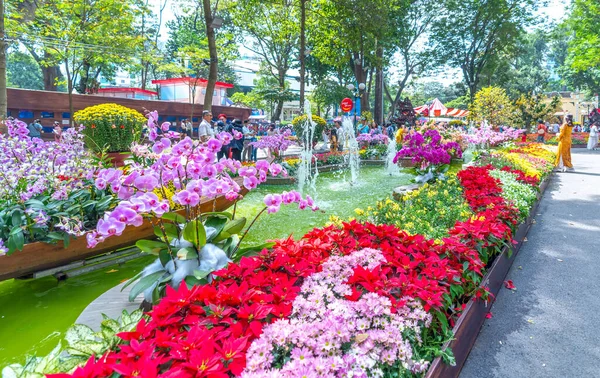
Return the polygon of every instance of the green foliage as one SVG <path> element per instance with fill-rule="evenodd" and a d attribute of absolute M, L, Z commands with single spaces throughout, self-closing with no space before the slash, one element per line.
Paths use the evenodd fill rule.
<path fill-rule="evenodd" d="M 40 90 L 44 88 L 41 70 L 37 62 L 28 54 L 18 51 L 13 51 L 7 54 L 7 79 L 9 87 Z"/>
<path fill-rule="evenodd" d="M 470 111 L 469 118 L 479 122 L 485 120 L 494 126 L 505 125 L 509 123 L 513 114 L 513 106 L 504 89 L 496 87 L 487 87 L 480 90 L 475 96 L 475 98 L 469 109 Z"/>
<path fill-rule="evenodd" d="M 519 217 L 522 222 L 524 220 L 529 216 L 530 208 L 537 199 L 536 190 L 531 185 L 519 182 L 516 178 L 516 175 L 509 172 L 498 170 L 491 170 L 489 175 L 500 180 L 502 187 L 502 197 L 509 203 L 515 206 L 519 211 Z"/>
<path fill-rule="evenodd" d="M 388 199 L 377 202 L 375 207 L 364 210 L 360 209 L 356 210 L 359 219 L 380 224 L 393 224 L 410 233 L 424 235 L 428 238 L 441 239 L 447 236 L 448 230 L 452 228 L 457 221 L 463 221 L 469 218 L 472 213 L 462 194 L 462 189 L 456 177 L 452 177 L 445 181 L 438 181 L 433 184 L 427 184 L 416 190 L 396 199 Z"/>
<path fill-rule="evenodd" d="M 47 374 L 70 372 L 79 365 L 83 364 L 92 356 L 99 356 L 117 347 L 123 340 L 116 335 L 120 333 L 133 331 L 143 316 L 142 310 L 137 310 L 129 314 L 124 309 L 121 316 L 118 320 L 111 319 L 104 315 L 99 332 L 95 332 L 88 326 L 77 324 L 68 329 L 65 335 L 65 346 L 60 343 L 47 355 L 43 357 L 28 357 L 24 365 L 12 364 L 2 370 L 3 377 L 28 378 L 42 378 Z"/>
<path fill-rule="evenodd" d="M 540 120 L 545 121 L 553 117 L 555 112 L 560 109 L 561 103 L 560 97 L 556 96 L 549 101 L 546 101 L 546 96 L 534 96 L 529 93 L 527 94 L 522 94 L 515 102 L 515 111 L 513 119 L 516 125 L 527 128 L 535 124 Z"/>
<path fill-rule="evenodd" d="M 129 151 L 131 144 L 140 134 L 143 126 L 146 122 L 146 118 L 142 114 L 135 110 L 116 104 L 107 103 L 99 105 L 88 107 L 74 114 L 74 121 L 85 126 L 83 132 L 86 136 L 85 141 L 87 146 L 96 152 L 101 151 L 106 147 L 108 152 L 118 152 Z"/>
<path fill-rule="evenodd" d="M 331 79 L 325 79 L 318 84 L 312 93 L 312 99 L 319 105 L 324 108 L 337 107 L 344 98 L 348 97 L 352 97 L 352 93 L 344 86 Z"/>
<path fill-rule="evenodd" d="M 570 66 L 577 72 L 585 71 L 591 69 L 598 69 L 600 65 L 600 3 L 595 0 L 574 0 L 571 14 L 567 22 L 573 31 L 573 38 L 569 45 Z"/>
<path fill-rule="evenodd" d="M 462 69 L 465 84 L 469 90 L 470 97 L 474 97 L 485 70 L 493 56 L 513 47 L 517 39 L 523 32 L 525 27 L 530 21 L 537 2 L 533 0 L 498 0 L 490 1 L 470 0 L 447 0 L 445 4 L 445 8 L 438 21 L 436 21 L 432 33 L 432 38 L 437 44 L 438 48 L 436 52 L 451 65 Z"/>
<path fill-rule="evenodd" d="M 41 52 L 43 65 L 49 66 L 64 65 L 69 93 L 76 87 L 82 93 L 96 86 L 100 74 L 109 77 L 114 74 L 116 67 L 124 65 L 129 61 L 142 41 L 135 28 L 138 18 L 149 12 L 139 0 L 74 0 L 68 1 L 48 0 L 41 2 L 28 2 L 18 3 L 9 8 L 9 17 L 12 21 L 11 31 L 24 37 L 31 51 Z"/>
<path fill-rule="evenodd" d="M 23 249 L 24 244 L 39 241 L 49 243 L 63 242 L 67 248 L 71 236 L 63 229 L 67 227 L 81 233 L 87 230 L 95 228 L 96 224 L 106 211 L 114 207 L 119 200 L 107 191 L 96 190 L 92 185 L 89 189 L 74 191 L 64 200 L 53 199 L 48 195 L 41 195 L 24 202 L 8 203 L 3 203 L 0 212 L 0 239 L 4 240 L 9 249 L 8 254 Z M 46 222 L 35 222 L 41 218 L 47 218 Z"/>
<path fill-rule="evenodd" d="M 292 120 L 292 125 L 294 130 L 300 141 L 304 141 L 304 129 L 308 121 L 307 115 L 303 115 L 297 117 Z M 315 130 L 313 136 L 313 142 L 315 143 L 322 137 L 322 133 L 327 125 L 326 121 L 322 118 L 316 115 L 312 115 L 312 120 L 315 124 Z"/>

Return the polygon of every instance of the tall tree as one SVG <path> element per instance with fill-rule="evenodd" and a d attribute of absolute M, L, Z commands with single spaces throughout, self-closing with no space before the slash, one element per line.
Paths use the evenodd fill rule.
<path fill-rule="evenodd" d="M 310 36 L 314 45 L 314 53 L 322 62 L 339 67 L 346 65 L 352 69 L 356 83 L 364 83 L 369 85 L 369 79 L 377 67 L 383 67 L 382 59 L 376 55 L 379 46 L 385 46 L 390 35 L 390 12 L 399 0 L 376 0 L 372 1 L 352 0 L 315 0 L 317 11 L 313 12 L 314 16 L 311 22 Z M 369 91 L 367 90 L 361 98 L 361 109 L 369 111 Z"/>
<path fill-rule="evenodd" d="M 600 66 L 600 3 L 596 0 L 573 0 L 572 11 L 567 22 L 573 31 L 573 38 L 569 45 L 569 54 L 572 58 L 570 63 L 573 69 L 577 71 L 584 71 L 588 69 L 598 69 Z"/>
<path fill-rule="evenodd" d="M 446 0 L 445 9 L 439 20 L 435 24 L 433 37 L 438 43 L 438 51 L 441 57 L 451 65 L 460 68 L 471 98 L 473 99 L 480 83 L 482 73 L 494 55 L 499 53 L 510 47 L 523 32 L 525 26 L 529 24 L 537 2 L 533 0 Z"/>
<path fill-rule="evenodd" d="M 399 69 L 396 93 L 393 97 L 389 96 L 389 100 L 392 104 L 389 114 L 394 114 L 396 102 L 400 100 L 410 78 L 414 75 L 420 75 L 437 64 L 434 44 L 429 39 L 433 23 L 443 12 L 443 3 L 437 0 L 414 0 L 403 2 L 392 9 L 391 21 L 393 21 L 391 50 L 398 53 L 399 57 L 396 62 Z"/>
<path fill-rule="evenodd" d="M 42 73 L 38 64 L 29 54 L 19 51 L 12 51 L 8 53 L 7 62 L 7 76 L 8 86 L 19 88 L 40 90 L 44 89 Z"/>
<path fill-rule="evenodd" d="M 266 66 L 264 71 L 276 79 L 279 93 L 286 93 L 286 77 L 290 68 L 296 60 L 295 58 L 298 52 L 298 45 L 299 31 L 295 4 L 293 0 L 240 0 L 232 3 L 229 8 L 234 22 L 243 35 L 249 41 L 243 45 L 260 57 Z M 272 120 L 280 120 L 286 96 L 278 96 L 272 116 Z"/>
<path fill-rule="evenodd" d="M 135 50 L 135 46 L 142 41 L 135 33 L 135 20 L 146 10 L 138 0 L 46 0 L 37 6 L 34 16 L 31 21 L 21 24 L 18 30 L 18 39 L 36 46 L 45 56 L 44 65 L 53 66 L 61 64 L 65 69 L 70 111 L 73 114 L 72 93 L 76 88 L 84 94 L 91 85 L 98 82 L 98 78 L 101 73 L 111 74 L 115 70 L 115 66 L 126 64 Z"/>

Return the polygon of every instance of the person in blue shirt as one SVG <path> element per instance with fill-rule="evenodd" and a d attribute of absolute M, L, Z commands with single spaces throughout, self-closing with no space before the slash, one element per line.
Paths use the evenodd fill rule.
<path fill-rule="evenodd" d="M 28 127 L 29 133 L 29 137 L 34 138 L 41 138 L 41 134 L 43 131 L 43 129 L 39 119 L 37 119 L 33 121 L 35 122 L 29 124 Z"/>

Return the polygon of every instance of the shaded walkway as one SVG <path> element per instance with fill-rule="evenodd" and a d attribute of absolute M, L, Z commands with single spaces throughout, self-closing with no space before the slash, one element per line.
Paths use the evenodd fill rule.
<path fill-rule="evenodd" d="M 536 222 L 530 230 L 527 243 L 523 245 L 506 279 L 512 280 L 517 289 L 515 292 L 502 288 L 492 308 L 493 317 L 486 321 L 462 371 L 461 378 L 483 378 L 532 377 L 549 378 L 600 377 L 600 260 L 600 151 L 573 150 L 573 162 L 577 173 L 555 174 L 544 196 L 536 215 Z"/>

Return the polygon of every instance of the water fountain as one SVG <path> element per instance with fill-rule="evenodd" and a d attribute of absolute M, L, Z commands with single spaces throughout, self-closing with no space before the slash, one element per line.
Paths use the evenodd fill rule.
<path fill-rule="evenodd" d="M 345 160 L 349 167 L 351 174 L 351 183 L 353 184 L 357 182 L 359 174 L 360 165 L 359 150 L 359 146 L 357 141 L 353 123 L 351 119 L 347 117 L 345 117 L 342 123 L 342 127 L 344 131 L 344 135 L 346 140 L 344 147 L 348 152 L 345 157 Z"/>
<path fill-rule="evenodd" d="M 400 174 L 400 169 L 398 165 L 393 162 L 394 158 L 397 152 L 396 149 L 396 141 L 393 136 L 388 144 L 387 148 L 385 164 L 386 172 L 391 176 L 396 176 Z"/>
<path fill-rule="evenodd" d="M 305 187 L 313 196 L 316 195 L 316 182 L 318 175 L 318 171 L 316 165 L 316 161 L 314 158 L 314 151 L 313 141 L 316 125 L 312 118 L 311 106 L 309 101 L 305 101 L 305 110 L 306 120 L 303 125 L 302 148 L 300 155 L 301 162 L 298 168 L 298 179 L 299 191 L 304 194 Z"/>

